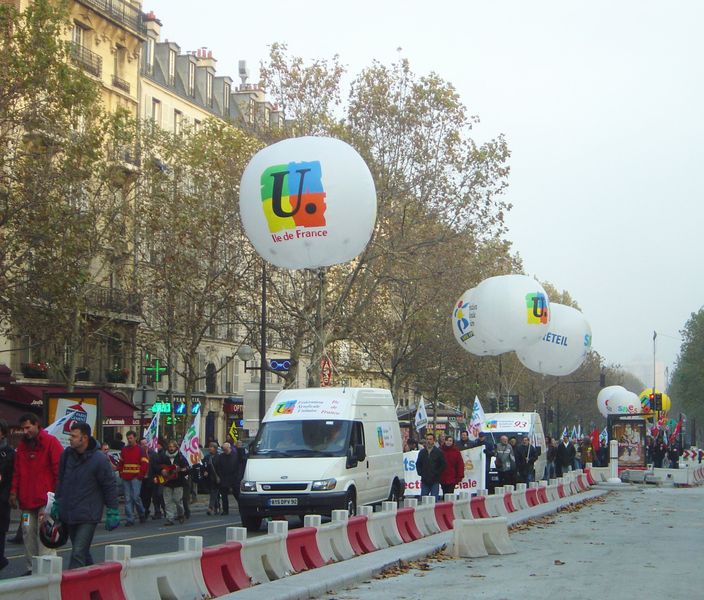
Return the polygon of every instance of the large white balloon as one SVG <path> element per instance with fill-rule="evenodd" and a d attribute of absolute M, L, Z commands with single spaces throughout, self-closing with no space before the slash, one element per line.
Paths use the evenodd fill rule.
<path fill-rule="evenodd" d="M 365 248 L 372 234 L 376 218 L 376 191 L 370 171 L 360 155 L 349 145 L 333 138 L 313 137 L 301 137 L 282 141 L 263 149 L 254 156 L 243 173 L 240 188 L 240 214 L 246 234 L 258 253 L 265 259 L 276 266 L 293 269 L 323 267 L 346 262 L 358 256 Z"/>
<path fill-rule="evenodd" d="M 550 322 L 548 332 L 539 340 L 516 351 L 519 359 L 522 364 L 533 371 L 544 374 L 557 376 L 568 375 L 577 369 L 583 362 L 591 346 L 591 328 L 583 314 L 575 308 L 550 302 Z"/>
<path fill-rule="evenodd" d="M 537 341 L 547 332 L 549 320 L 549 301 L 546 292 L 538 282 L 528 276 L 520 275 L 506 275 L 485 279 L 474 290 L 471 303 L 475 306 L 473 323 L 470 327 L 475 346 L 482 349 L 481 353 L 468 348 L 470 352 L 481 354 L 500 354 Z"/>
<path fill-rule="evenodd" d="M 601 415 L 605 417 L 614 413 L 609 412 L 609 406 L 612 396 L 619 390 L 626 390 L 622 386 L 615 385 L 611 386 L 608 386 L 601 389 L 597 397 L 597 407 Z"/>
<path fill-rule="evenodd" d="M 607 408 L 610 414 L 614 414 L 629 415 L 638 414 L 642 412 L 641 404 L 638 395 L 623 388 L 619 389 L 610 398 L 607 404 Z"/>
<path fill-rule="evenodd" d="M 493 339 L 490 344 L 485 337 L 481 337 L 475 335 L 475 329 L 478 307 L 473 298 L 476 288 L 471 288 L 464 293 L 456 303 L 452 314 L 453 332 L 457 341 L 464 349 L 473 354 L 483 356 L 500 354 L 493 349 L 496 343 Z"/>

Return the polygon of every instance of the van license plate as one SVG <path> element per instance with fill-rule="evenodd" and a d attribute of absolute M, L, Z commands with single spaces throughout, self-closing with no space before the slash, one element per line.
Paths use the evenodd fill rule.
<path fill-rule="evenodd" d="M 268 500 L 270 506 L 298 506 L 298 498 L 272 498 Z"/>

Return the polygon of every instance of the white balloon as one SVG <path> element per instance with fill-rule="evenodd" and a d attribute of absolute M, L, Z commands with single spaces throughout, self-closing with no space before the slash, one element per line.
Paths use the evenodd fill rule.
<path fill-rule="evenodd" d="M 597 407 L 601 415 L 605 417 L 612 413 L 609 410 L 608 406 L 610 403 L 612 396 L 619 390 L 626 390 L 622 386 L 616 385 L 608 386 L 601 389 L 597 397 Z"/>
<path fill-rule="evenodd" d="M 471 329 L 475 340 L 474 345 L 482 349 L 484 354 L 500 354 L 537 341 L 547 332 L 549 320 L 549 301 L 546 292 L 538 282 L 528 276 L 520 275 L 505 275 L 486 279 L 477 286 L 472 296 L 475 317 Z M 470 349 L 469 352 L 480 353 Z"/>
<path fill-rule="evenodd" d="M 452 320 L 453 332 L 457 341 L 464 349 L 473 354 L 482 356 L 495 355 L 501 352 L 495 352 L 487 343 L 486 338 L 481 338 L 475 335 L 475 330 L 477 310 L 477 306 L 473 299 L 476 288 L 471 288 L 464 293 L 456 303 L 453 311 Z M 495 344 L 495 340 L 490 343 Z"/>
<path fill-rule="evenodd" d="M 518 358 L 522 364 L 533 371 L 544 374 L 557 376 L 568 375 L 577 369 L 583 362 L 591 346 L 591 328 L 583 314 L 578 310 L 572 307 L 554 303 L 550 303 L 550 321 L 548 331 L 541 339 L 516 351 Z"/>
<path fill-rule="evenodd" d="M 302 137 L 285 140 L 264 148 L 254 156 L 244 171 L 240 186 L 240 214 L 246 234 L 258 253 L 269 262 L 280 267 L 294 269 L 323 267 L 350 261 L 364 250 L 372 234 L 375 223 L 377 206 L 375 186 L 369 169 L 359 154 L 349 145 L 333 138 L 313 137 Z"/>
<path fill-rule="evenodd" d="M 607 408 L 610 414 L 616 414 L 627 415 L 640 414 L 642 410 L 641 404 L 638 395 L 623 388 L 621 388 L 612 395 L 607 404 Z"/>

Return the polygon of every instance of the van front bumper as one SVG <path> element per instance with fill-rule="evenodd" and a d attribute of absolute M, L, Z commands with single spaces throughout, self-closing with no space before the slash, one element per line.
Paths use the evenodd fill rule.
<path fill-rule="evenodd" d="M 281 515 L 300 515 L 313 514 L 330 515 L 333 510 L 346 509 L 346 491 L 333 491 L 331 492 L 302 493 L 294 494 L 288 493 L 268 494 L 248 492 L 241 492 L 238 501 L 240 512 L 263 517 Z"/>

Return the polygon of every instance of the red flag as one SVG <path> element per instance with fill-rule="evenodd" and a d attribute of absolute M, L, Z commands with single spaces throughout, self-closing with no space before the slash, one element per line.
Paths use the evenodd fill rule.
<path fill-rule="evenodd" d="M 672 444 L 675 440 L 679 433 L 683 424 L 682 419 L 680 419 L 677 424 L 674 430 L 669 439 L 670 444 Z"/>
<path fill-rule="evenodd" d="M 600 443 L 599 430 L 596 428 L 594 428 L 590 435 L 592 446 L 592 447 L 595 453 L 600 447 Z"/>

